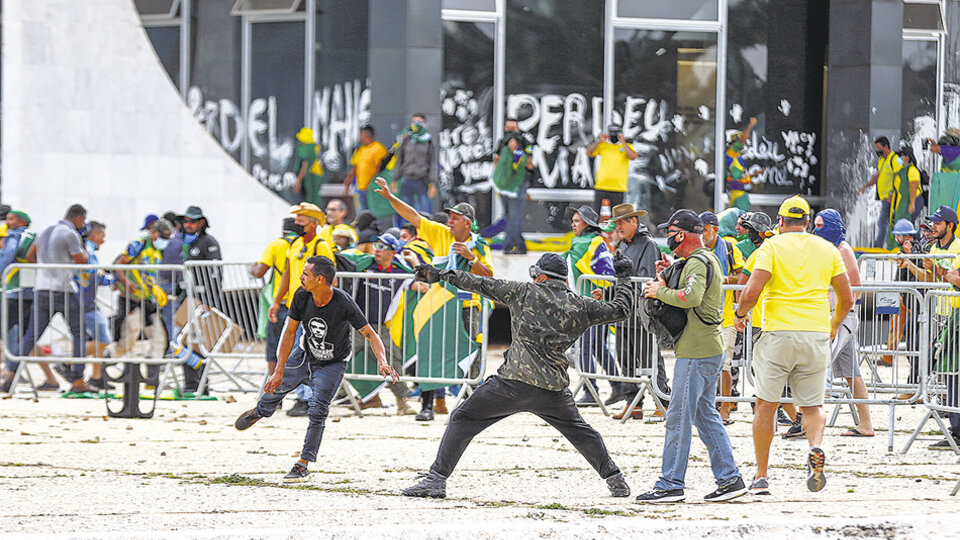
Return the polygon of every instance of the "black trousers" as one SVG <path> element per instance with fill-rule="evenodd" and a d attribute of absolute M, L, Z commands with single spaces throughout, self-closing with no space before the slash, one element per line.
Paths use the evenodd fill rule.
<path fill-rule="evenodd" d="M 608 452 L 599 433 L 583 420 L 568 388 L 561 391 L 551 391 L 513 380 L 503 379 L 495 375 L 490 377 L 475 390 L 473 394 L 452 412 L 435 461 L 431 467 L 432 471 L 444 477 L 450 476 L 466 448 L 474 437 L 486 428 L 500 420 L 520 412 L 531 412 L 558 430 L 587 460 L 604 480 L 620 472 Z"/>

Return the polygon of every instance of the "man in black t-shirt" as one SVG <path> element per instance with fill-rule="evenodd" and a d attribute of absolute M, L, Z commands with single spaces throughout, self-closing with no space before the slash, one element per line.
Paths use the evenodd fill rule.
<path fill-rule="evenodd" d="M 242 414 L 235 423 L 237 430 L 246 430 L 261 418 L 271 416 L 283 398 L 301 384 L 308 384 L 313 392 L 308 404 L 309 423 L 300 459 L 284 478 L 284 482 L 303 482 L 308 476 L 307 463 L 316 460 L 330 403 L 341 384 L 351 352 L 351 327 L 367 338 L 378 361 L 380 374 L 391 378 L 394 383 L 399 382 L 399 375 L 387 362 L 383 342 L 371 327 L 354 301 L 347 293 L 331 286 L 336 274 L 334 263 L 325 257 L 315 256 L 308 259 L 300 278 L 302 286 L 295 294 L 285 322 L 277 357 L 277 367 L 267 381 L 262 395 L 256 407 Z M 295 337 L 302 322 L 304 330 L 293 354 Z"/>

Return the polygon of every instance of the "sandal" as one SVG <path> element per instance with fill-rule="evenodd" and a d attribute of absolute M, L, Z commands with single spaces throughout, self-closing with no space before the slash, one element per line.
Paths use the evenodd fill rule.
<path fill-rule="evenodd" d="M 866 434 L 860 431 L 855 427 L 841 434 L 841 436 L 850 437 L 874 437 L 874 434 Z"/>

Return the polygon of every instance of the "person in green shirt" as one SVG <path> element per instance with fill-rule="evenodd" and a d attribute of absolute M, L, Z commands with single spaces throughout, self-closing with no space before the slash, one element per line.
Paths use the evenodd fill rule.
<path fill-rule="evenodd" d="M 687 323 L 675 347 L 676 360 L 670 406 L 667 411 L 662 473 L 652 490 L 637 497 L 637 502 L 652 503 L 679 502 L 684 500 L 684 479 L 688 461 L 693 425 L 697 426 L 699 437 L 707 447 L 718 488 L 704 498 L 708 501 L 726 501 L 745 494 L 747 490 L 735 462 L 730 441 L 715 403 L 716 390 L 723 362 L 723 347 L 721 332 L 723 298 L 721 265 L 715 254 L 704 246 L 702 239 L 703 226 L 697 213 L 682 208 L 658 228 L 667 230 L 668 247 L 678 256 L 686 259 L 677 289 L 668 287 L 659 272 L 666 268 L 666 262 L 658 263 L 658 279 L 645 283 L 643 291 L 644 296 L 658 299 L 669 305 L 686 309 Z"/>

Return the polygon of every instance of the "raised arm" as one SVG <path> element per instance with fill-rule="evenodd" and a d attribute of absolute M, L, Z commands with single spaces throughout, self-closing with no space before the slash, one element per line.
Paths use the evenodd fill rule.
<path fill-rule="evenodd" d="M 526 283 L 496 279 L 491 277 L 482 276 L 457 270 L 439 271 L 439 278 L 461 289 L 479 294 L 483 296 L 511 307 L 517 304 L 525 295 L 525 289 L 531 285 Z"/>
<path fill-rule="evenodd" d="M 386 199 L 397 213 L 404 219 L 411 223 L 416 228 L 420 228 L 421 216 L 414 208 L 398 198 L 391 192 L 385 180 L 381 177 L 377 177 L 375 181 L 378 187 L 375 191 Z"/>
<path fill-rule="evenodd" d="M 587 309 L 587 317 L 591 325 L 610 323 L 621 321 L 627 319 L 633 310 L 633 286 L 628 279 L 619 279 L 613 287 L 613 299 L 608 302 L 596 300 L 588 297 L 583 298 Z"/>

